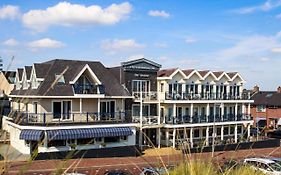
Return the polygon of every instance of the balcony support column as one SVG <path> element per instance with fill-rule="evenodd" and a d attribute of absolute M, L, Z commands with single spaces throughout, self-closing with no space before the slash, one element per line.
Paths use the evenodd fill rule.
<path fill-rule="evenodd" d="M 224 140 L 224 125 L 222 125 L 221 128 L 221 140 Z"/>
<path fill-rule="evenodd" d="M 176 103 L 174 103 L 173 106 L 173 117 L 172 115 L 173 119 L 172 117 L 173 123 L 174 125 L 176 122 L 176 116 L 177 118 L 176 113 Z"/>
<path fill-rule="evenodd" d="M 245 113 L 245 109 L 246 107 L 244 103 L 242 103 L 242 112 L 243 116 Z"/>
<path fill-rule="evenodd" d="M 193 148 L 193 128 L 191 126 L 190 131 L 190 148 Z"/>
<path fill-rule="evenodd" d="M 159 101 L 157 106 L 158 110 L 158 122 L 157 122 L 159 126 L 161 122 L 161 106 Z"/>
<path fill-rule="evenodd" d="M 172 147 L 175 148 L 176 144 L 175 146 L 176 134 L 176 130 L 177 129 L 173 128 L 173 140 Z"/>
<path fill-rule="evenodd" d="M 207 118 L 206 119 L 207 123 L 208 123 L 210 112 L 210 104 L 208 103 L 207 102 L 206 113 Z"/>
<path fill-rule="evenodd" d="M 166 132 L 166 145 L 168 148 L 169 144 L 169 129 L 167 127 Z"/>
<path fill-rule="evenodd" d="M 193 103 L 191 103 L 190 106 L 190 121 L 192 124 L 193 120 Z"/>
<path fill-rule="evenodd" d="M 80 103 L 79 108 L 80 106 L 79 110 L 80 108 L 80 117 L 82 113 L 82 98 L 80 98 L 80 102 L 79 105 Z"/>
<path fill-rule="evenodd" d="M 248 113 L 246 114 L 250 115 L 251 111 L 250 113 L 250 105 L 252 104 L 248 103 Z"/>
<path fill-rule="evenodd" d="M 98 98 L 97 109 L 98 117 L 98 121 L 100 121 L 100 98 Z"/>
<path fill-rule="evenodd" d="M 206 140 L 205 143 L 206 141 L 206 146 L 209 146 L 209 126 L 207 126 L 206 131 Z"/>
<path fill-rule="evenodd" d="M 237 123 L 234 128 L 234 140 L 236 144 L 238 140 L 237 129 Z"/>
<path fill-rule="evenodd" d="M 157 128 L 157 143 L 159 149 L 161 146 L 161 128 Z"/>
<path fill-rule="evenodd" d="M 235 116 L 235 121 L 237 121 L 238 117 L 237 119 L 238 111 L 238 104 L 236 102 L 235 107 L 235 112 L 234 110 Z"/>
<path fill-rule="evenodd" d="M 247 139 L 251 138 L 250 137 L 250 124 L 248 124 L 247 127 Z"/>
<path fill-rule="evenodd" d="M 221 111 L 221 115 L 220 113 L 221 117 L 221 121 L 224 121 L 225 116 L 224 115 L 224 103 L 221 103 L 220 107 Z"/>

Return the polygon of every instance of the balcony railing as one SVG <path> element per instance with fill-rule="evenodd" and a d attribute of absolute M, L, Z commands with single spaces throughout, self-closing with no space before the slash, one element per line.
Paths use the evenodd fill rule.
<path fill-rule="evenodd" d="M 133 96 L 134 96 L 136 100 L 140 100 L 142 96 L 143 101 L 144 100 L 157 100 L 158 98 L 158 93 L 153 91 L 149 91 L 151 92 L 133 92 Z"/>
<path fill-rule="evenodd" d="M 246 100 L 250 99 L 250 98 L 249 94 L 234 95 L 229 93 L 225 94 L 219 93 L 192 93 L 178 92 L 180 93 L 172 92 L 166 92 L 165 95 L 165 99 L 168 100 Z"/>
<path fill-rule="evenodd" d="M 128 123 L 132 122 L 126 117 L 126 112 L 103 113 L 94 112 L 90 113 L 91 112 L 85 113 L 53 113 L 40 113 L 36 114 L 32 113 L 25 113 L 14 111 L 12 111 L 9 115 L 13 120 L 13 122 L 22 125 L 50 125 L 55 124 L 53 125 L 62 124 L 80 124 L 86 123 L 84 124 L 105 123 Z"/>
<path fill-rule="evenodd" d="M 236 115 L 236 116 L 232 114 L 227 114 L 229 115 L 208 115 L 210 116 L 202 115 L 196 115 L 192 117 L 188 116 L 190 115 L 177 116 L 173 117 L 174 116 L 166 116 L 165 119 L 165 123 L 168 124 L 186 124 L 191 123 L 189 124 L 203 123 L 207 123 L 222 122 L 241 121 L 246 121 L 251 120 L 251 116 L 246 114 L 242 114 Z"/>
<path fill-rule="evenodd" d="M 145 125 L 158 124 L 158 116 L 143 116 L 142 124 Z M 133 116 L 133 122 L 136 123 L 140 123 L 140 117 L 138 116 Z"/>
<path fill-rule="evenodd" d="M 88 84 L 74 84 L 73 87 L 75 94 L 103 94 L 105 93 L 105 89 L 104 85 L 100 85 Z"/>

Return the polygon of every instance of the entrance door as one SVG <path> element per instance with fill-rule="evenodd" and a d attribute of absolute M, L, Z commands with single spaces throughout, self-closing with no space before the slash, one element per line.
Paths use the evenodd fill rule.
<path fill-rule="evenodd" d="M 70 119 L 71 115 L 71 102 L 69 101 L 63 101 L 63 105 L 62 103 L 63 107 L 63 117 L 62 115 L 63 119 L 62 117 L 63 120 Z"/>
<path fill-rule="evenodd" d="M 143 136 L 144 140 L 144 145 L 147 145 L 152 147 L 156 146 L 156 137 L 157 139 L 156 134 L 156 129 L 145 129 L 144 132 L 145 135 Z"/>
<path fill-rule="evenodd" d="M 115 101 L 105 101 L 101 102 L 100 106 L 100 110 L 101 116 L 103 120 L 111 118 L 114 118 L 115 116 Z"/>

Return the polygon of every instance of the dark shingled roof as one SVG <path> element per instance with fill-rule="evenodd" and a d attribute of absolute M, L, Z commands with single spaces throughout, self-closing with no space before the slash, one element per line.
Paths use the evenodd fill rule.
<path fill-rule="evenodd" d="M 169 69 L 162 69 L 157 72 L 157 77 L 168 77 L 173 74 L 173 72 L 178 68 L 173 68 Z"/>
<path fill-rule="evenodd" d="M 232 79 L 237 73 L 238 72 L 228 72 L 227 75 Z"/>
<path fill-rule="evenodd" d="M 16 73 L 15 71 L 2 71 L 2 72 L 6 78 L 7 80 L 10 84 L 14 84 Z"/>
<path fill-rule="evenodd" d="M 185 69 L 187 70 L 182 70 L 186 76 L 188 76 L 195 70 L 193 69 Z"/>
<path fill-rule="evenodd" d="M 24 68 L 18 68 L 17 70 L 18 72 L 19 80 L 22 81 L 23 69 Z"/>
<path fill-rule="evenodd" d="M 52 65 L 50 64 L 44 64 L 34 63 L 36 78 L 43 78 L 48 74 L 50 66 Z"/>
<path fill-rule="evenodd" d="M 32 68 L 32 66 L 25 66 L 26 76 L 27 76 L 27 80 L 30 80 Z"/>
<path fill-rule="evenodd" d="M 198 71 L 201 76 L 204 77 L 209 71 L 210 70 L 206 70 L 202 71 Z"/>
<path fill-rule="evenodd" d="M 105 87 L 105 95 L 108 96 L 130 96 L 130 95 L 119 82 L 111 72 L 107 69 L 99 62 L 82 61 L 70 60 L 63 60 L 57 59 L 48 62 L 41 65 L 36 63 L 35 67 L 39 70 L 36 70 L 37 79 L 43 77 L 42 71 L 37 68 L 41 68 L 47 70 L 44 74 L 44 80 L 37 89 L 20 90 L 20 91 L 15 90 L 11 93 L 14 95 L 19 95 L 17 94 L 26 95 L 49 96 L 74 96 L 72 85 L 68 83 L 73 80 L 78 73 L 83 69 L 87 63 L 94 73 L 102 83 Z M 59 84 L 55 83 L 55 75 L 63 74 L 61 73 L 65 72 L 63 75 L 65 80 L 65 84 Z"/>
<path fill-rule="evenodd" d="M 254 100 L 254 104 L 252 105 L 258 105 L 275 106 L 281 106 L 281 93 L 279 93 L 275 91 L 260 91 L 253 95 L 252 99 Z"/>
<path fill-rule="evenodd" d="M 219 71 L 217 72 L 213 72 L 213 73 L 218 79 L 223 73 L 223 71 Z"/>

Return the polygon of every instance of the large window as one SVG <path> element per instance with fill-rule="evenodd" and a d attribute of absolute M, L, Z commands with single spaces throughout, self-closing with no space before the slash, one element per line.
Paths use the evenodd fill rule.
<path fill-rule="evenodd" d="M 57 102 L 53 102 L 53 118 L 56 119 L 70 119 L 71 115 L 71 101 L 59 101 Z"/>
<path fill-rule="evenodd" d="M 148 80 L 133 80 L 132 83 L 132 91 L 135 92 L 149 92 L 150 90 L 150 81 Z"/>

